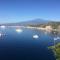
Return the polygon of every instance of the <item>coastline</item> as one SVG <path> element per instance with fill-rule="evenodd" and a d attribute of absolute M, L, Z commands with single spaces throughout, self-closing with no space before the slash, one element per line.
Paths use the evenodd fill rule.
<path fill-rule="evenodd" d="M 48 47 L 49 50 L 50 48 L 53 52 L 56 58 L 56 60 L 60 60 L 60 43 L 58 43 L 54 46 L 56 47 L 52 46 Z"/>

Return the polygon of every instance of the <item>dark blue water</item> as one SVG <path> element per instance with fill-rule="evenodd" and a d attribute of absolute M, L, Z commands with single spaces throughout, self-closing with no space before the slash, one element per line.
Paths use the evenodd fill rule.
<path fill-rule="evenodd" d="M 15 31 L 15 28 L 9 28 L 2 30 L 0 28 L 0 32 L 4 33 L 6 35 L 2 35 L 0 38 L 0 60 L 55 60 L 55 59 L 54 55 L 52 51 L 48 49 L 48 46 L 53 45 L 53 36 L 52 35 L 48 33 L 46 34 L 42 31 L 33 30 L 29 29 L 23 29 L 23 32 L 19 33 Z M 39 38 L 38 39 L 34 39 L 32 36 L 35 34 L 38 34 L 39 36 Z"/>

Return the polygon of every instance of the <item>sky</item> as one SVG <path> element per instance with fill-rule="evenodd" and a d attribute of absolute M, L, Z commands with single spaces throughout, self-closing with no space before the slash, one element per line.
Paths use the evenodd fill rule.
<path fill-rule="evenodd" d="M 42 19 L 49 20 L 53 20 L 58 21 L 56 20 L 60 21 L 60 0 L 0 0 L 0 23 L 5 23 L 18 22 L 27 21 L 39 18 Z"/>

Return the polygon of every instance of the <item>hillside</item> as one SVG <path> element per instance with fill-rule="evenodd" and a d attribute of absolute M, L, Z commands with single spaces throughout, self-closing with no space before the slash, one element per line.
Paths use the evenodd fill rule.
<path fill-rule="evenodd" d="M 53 51 L 56 58 L 56 60 L 60 60 L 60 43 L 56 44 L 55 46 L 51 46 L 48 48 L 53 50 L 51 51 Z"/>
<path fill-rule="evenodd" d="M 8 26 L 6 25 L 11 26 L 24 25 L 22 26 L 31 25 L 35 25 L 40 24 L 44 24 L 50 22 L 48 20 L 38 19 L 33 19 L 35 20 L 30 20 L 22 22 L 14 23 L 10 23 L 0 24 L 1 25 L 5 25 Z"/>

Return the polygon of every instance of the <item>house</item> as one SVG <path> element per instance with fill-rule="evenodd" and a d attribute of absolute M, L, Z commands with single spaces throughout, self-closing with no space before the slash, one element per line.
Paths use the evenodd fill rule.
<path fill-rule="evenodd" d="M 47 26 L 45 27 L 46 31 L 52 32 L 51 31 L 53 30 L 51 26 Z"/>

